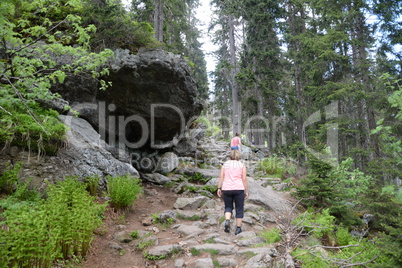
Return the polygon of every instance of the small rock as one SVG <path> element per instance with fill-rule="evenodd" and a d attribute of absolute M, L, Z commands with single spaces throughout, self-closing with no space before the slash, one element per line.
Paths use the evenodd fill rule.
<path fill-rule="evenodd" d="M 108 244 L 109 248 L 119 251 L 123 250 L 122 249 L 122 248 L 118 243 L 114 242 L 111 242 Z"/>
<path fill-rule="evenodd" d="M 114 235 L 114 237 L 118 242 L 123 243 L 128 243 L 132 241 L 133 239 L 126 231 L 122 231 L 117 233 Z"/>
<path fill-rule="evenodd" d="M 143 226 L 150 226 L 154 223 L 153 222 L 151 218 L 148 218 L 144 219 L 141 221 Z"/>
<path fill-rule="evenodd" d="M 116 230 L 121 230 L 119 231 L 126 229 L 126 226 L 124 225 L 117 225 L 116 228 Z"/>

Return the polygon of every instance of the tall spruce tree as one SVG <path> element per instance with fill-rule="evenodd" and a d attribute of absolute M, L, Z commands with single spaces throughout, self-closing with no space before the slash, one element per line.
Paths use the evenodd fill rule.
<path fill-rule="evenodd" d="M 251 105 L 242 106 L 250 117 L 246 119 L 249 130 L 248 133 L 249 139 L 259 146 L 264 145 L 264 141 L 268 141 L 269 150 L 272 150 L 275 143 L 274 135 L 275 131 L 273 122 L 278 114 L 278 102 L 277 102 L 280 77 L 282 73 L 280 57 L 281 54 L 279 40 L 277 34 L 279 27 L 278 22 L 283 13 L 278 1 L 247 0 L 242 2 L 244 11 L 243 14 L 245 22 L 245 38 L 242 53 L 242 69 L 247 74 L 253 74 L 247 78 L 248 82 L 242 84 L 242 95 Z M 243 75 L 241 70 L 239 77 Z M 265 129 L 265 131 L 260 130 Z"/>
<path fill-rule="evenodd" d="M 220 116 L 225 116 L 224 124 L 225 130 L 225 139 L 229 136 L 226 126 L 231 125 L 233 134 L 241 132 L 241 126 L 238 84 L 235 78 L 238 72 L 238 55 L 239 45 L 238 40 L 243 38 L 237 35 L 239 22 L 238 19 L 240 17 L 241 5 L 241 1 L 235 0 L 216 0 L 211 2 L 215 9 L 216 20 L 211 25 L 211 29 L 215 30 L 214 35 L 214 43 L 220 48 L 214 53 L 218 60 L 217 68 L 214 73 L 215 81 L 221 81 L 224 83 L 215 84 L 215 96 L 219 92 L 223 92 L 222 96 L 227 96 L 230 91 L 230 99 L 223 99 L 219 97 L 214 101 L 219 101 L 222 107 L 228 105 Z M 229 109 L 230 106 L 231 116 L 231 121 L 229 124 L 227 121 Z"/>

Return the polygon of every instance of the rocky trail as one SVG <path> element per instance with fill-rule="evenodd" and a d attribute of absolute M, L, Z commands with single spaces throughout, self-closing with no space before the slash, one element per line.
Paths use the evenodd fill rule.
<path fill-rule="evenodd" d="M 232 218 L 230 233 L 224 233 L 223 201 L 214 194 L 201 190 L 194 192 L 181 190 L 199 186 L 188 181 L 182 173 L 190 167 L 181 167 L 181 171 L 169 176 L 173 183 L 169 187 L 150 183 L 144 183 L 144 193 L 126 213 L 109 211 L 104 225 L 98 232 L 86 261 L 82 264 L 82 268 L 109 267 L 129 268 L 146 267 L 252 267 L 283 267 L 284 259 L 281 247 L 274 244 L 267 244 L 261 234 L 277 226 L 277 219 L 292 210 L 293 203 L 289 192 L 275 190 L 283 188 L 283 184 L 280 179 L 261 176 L 254 178 L 254 161 L 249 156 L 246 162 L 248 169 L 249 191 L 250 196 L 245 205 L 245 216 L 243 220 L 243 232 L 234 236 L 235 222 Z M 205 185 L 217 185 L 219 173 L 219 166 L 228 156 L 227 143 L 204 143 L 204 151 L 212 155 L 210 159 L 215 163 L 203 169 L 192 168 L 210 180 Z"/>

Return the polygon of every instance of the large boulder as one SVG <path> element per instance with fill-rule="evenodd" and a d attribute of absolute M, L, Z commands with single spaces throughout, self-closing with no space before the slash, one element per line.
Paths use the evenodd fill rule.
<path fill-rule="evenodd" d="M 120 176 L 128 174 L 135 177 L 140 176 L 137 170 L 129 163 L 130 159 L 124 151 L 116 153 L 121 159 L 117 159 L 108 151 L 108 146 L 104 141 L 99 138 L 99 134 L 95 131 L 91 125 L 83 119 L 70 116 L 65 116 L 61 115 L 61 120 L 66 124 L 69 129 L 66 135 L 65 146 L 59 149 L 56 155 L 52 156 L 36 156 L 34 153 L 20 150 L 16 147 L 6 148 L 0 155 L 0 169 L 4 168 L 3 164 L 7 162 L 14 163 L 21 161 L 23 164 L 20 174 L 20 178 L 28 178 L 32 179 L 30 186 L 38 190 L 43 190 L 47 187 L 47 183 L 53 183 L 62 180 L 68 176 L 76 176 L 78 180 L 85 180 L 86 177 L 97 175 L 100 179 L 99 185 L 102 190 L 106 189 L 106 176 Z"/>
<path fill-rule="evenodd" d="M 147 148 L 171 148 L 177 143 L 191 121 L 201 113 L 202 106 L 197 97 L 197 90 L 195 82 L 191 75 L 190 69 L 185 59 L 180 56 L 158 49 L 156 50 L 140 50 L 137 55 L 130 54 L 128 50 L 116 50 L 114 59 L 109 62 L 110 74 L 103 78 L 108 82 L 112 82 L 112 86 L 103 91 L 99 91 L 99 82 L 90 77 L 71 77 L 66 79 L 64 83 L 52 89 L 69 102 L 73 109 L 80 111 L 80 116 L 89 122 L 109 144 L 123 144 L 132 149 Z"/>

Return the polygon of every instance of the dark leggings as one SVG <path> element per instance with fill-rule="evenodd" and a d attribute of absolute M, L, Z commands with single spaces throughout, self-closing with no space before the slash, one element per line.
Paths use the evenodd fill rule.
<path fill-rule="evenodd" d="M 233 209 L 233 203 L 235 204 L 235 208 L 236 212 L 235 218 L 243 218 L 244 204 L 244 199 L 245 195 L 244 194 L 244 190 L 231 190 L 227 191 L 222 191 L 225 207 L 225 213 L 228 212 L 232 213 Z"/>

